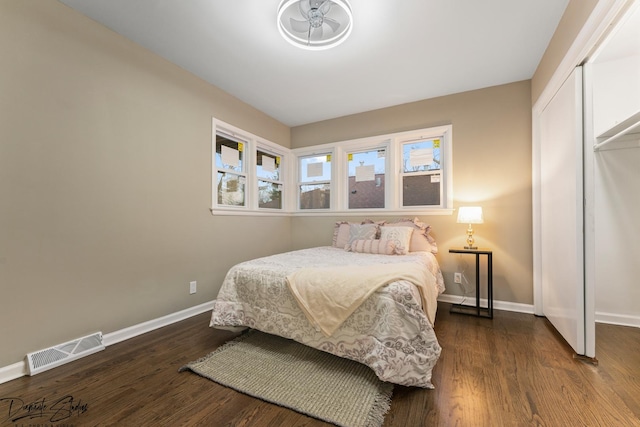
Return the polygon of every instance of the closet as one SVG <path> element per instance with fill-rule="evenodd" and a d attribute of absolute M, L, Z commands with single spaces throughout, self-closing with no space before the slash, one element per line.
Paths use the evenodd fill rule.
<path fill-rule="evenodd" d="M 640 327 L 640 4 L 636 1 L 584 65 L 585 110 L 585 279 L 594 281 L 595 297 L 595 321 Z"/>
<path fill-rule="evenodd" d="M 595 323 L 600 322 L 640 327 L 640 29 L 640 0 L 599 0 L 598 4 L 533 109 L 533 202 L 534 306 L 535 313 L 546 317 L 578 355 L 595 358 Z"/>

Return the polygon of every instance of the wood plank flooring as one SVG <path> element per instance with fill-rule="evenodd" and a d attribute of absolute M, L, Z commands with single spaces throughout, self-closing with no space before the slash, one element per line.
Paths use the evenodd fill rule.
<path fill-rule="evenodd" d="M 449 304 L 440 303 L 435 330 L 443 350 L 433 374 L 434 390 L 395 386 L 391 410 L 386 416 L 384 426 L 640 426 L 640 329 L 597 324 L 597 366 L 574 359 L 570 348 L 544 318 L 495 310 L 495 319 L 483 319 L 448 313 Z M 104 351 L 32 377 L 24 377 L 0 385 L 0 426 L 26 427 L 30 425 L 69 427 L 92 426 L 293 426 L 320 427 L 328 424 L 225 388 L 189 372 L 178 373 L 179 366 L 203 356 L 236 335 L 208 328 L 208 314 L 203 314 L 109 347 Z M 25 415 L 21 420 L 10 420 Z"/>

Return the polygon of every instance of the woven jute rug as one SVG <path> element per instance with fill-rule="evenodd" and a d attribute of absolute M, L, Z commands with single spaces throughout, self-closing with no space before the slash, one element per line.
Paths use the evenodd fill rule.
<path fill-rule="evenodd" d="M 250 331 L 227 343 L 203 358 L 183 366 L 180 371 L 189 370 L 223 385 L 252 396 L 340 426 L 349 427 L 378 427 L 382 425 L 385 413 L 389 410 L 393 385 L 379 380 L 371 369 L 365 365 L 314 349 L 290 340 L 256 331 Z"/>

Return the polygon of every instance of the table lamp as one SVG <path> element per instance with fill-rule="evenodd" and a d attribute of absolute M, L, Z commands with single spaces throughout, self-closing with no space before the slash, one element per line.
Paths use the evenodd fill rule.
<path fill-rule="evenodd" d="M 474 231 L 471 224 L 478 224 L 483 223 L 483 213 L 481 207 L 460 207 L 458 212 L 457 223 L 465 223 L 469 224 L 469 228 L 467 230 L 467 245 L 463 247 L 466 249 L 477 249 L 477 246 L 474 246 L 474 239 L 473 237 Z"/>

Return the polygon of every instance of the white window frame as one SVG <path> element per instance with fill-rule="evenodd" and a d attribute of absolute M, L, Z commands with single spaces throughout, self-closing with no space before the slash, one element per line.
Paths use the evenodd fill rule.
<path fill-rule="evenodd" d="M 296 170 L 295 181 L 295 212 L 315 213 L 322 212 L 332 212 L 337 200 L 334 183 L 336 174 L 336 154 L 332 144 L 317 146 L 323 148 L 319 150 L 314 147 L 297 150 L 295 157 Z M 300 187 L 303 185 L 310 185 L 321 184 L 327 182 L 326 180 L 310 181 L 302 182 L 302 167 L 301 160 L 306 158 L 319 156 L 331 156 L 331 172 L 329 180 L 330 189 L 330 207 L 327 209 L 303 209 L 300 207 L 301 203 L 301 194 Z"/>
<path fill-rule="evenodd" d="M 221 209 L 233 211 L 242 211 L 248 209 L 250 202 L 250 183 L 248 175 L 249 161 L 248 155 L 250 147 L 250 141 L 243 135 L 227 129 L 215 128 L 212 137 L 212 209 L 220 210 Z M 239 206 L 222 204 L 218 204 L 218 172 L 225 173 L 230 173 L 244 178 L 244 204 Z M 219 168 L 216 163 L 216 138 L 219 134 L 242 145 L 243 156 L 242 161 L 242 171 L 237 171 L 224 168 Z"/>
<path fill-rule="evenodd" d="M 254 186 L 255 195 L 254 200 L 256 209 L 262 212 L 276 213 L 289 211 L 289 205 L 287 202 L 287 196 L 288 190 L 287 179 L 288 173 L 287 168 L 289 156 L 275 144 L 264 140 L 257 140 L 253 150 L 254 156 L 254 161 L 252 166 L 254 175 L 252 182 Z M 263 208 L 259 206 L 259 181 L 264 181 L 280 185 L 282 190 L 281 196 L 282 208 Z M 275 156 L 276 158 L 280 158 L 279 169 L 280 176 L 279 180 L 275 180 L 267 178 L 259 177 L 257 173 L 257 162 L 258 158 L 257 153 L 258 151 Z"/>
<path fill-rule="evenodd" d="M 300 209 L 297 196 L 294 211 L 294 215 L 360 216 L 368 214 L 389 215 L 451 215 L 453 211 L 453 130 L 452 124 L 352 140 L 348 140 L 292 150 L 296 166 L 296 186 L 300 180 L 299 166 L 301 157 L 333 151 L 332 160 L 331 205 L 330 209 L 314 210 Z M 436 137 L 441 138 L 441 203 L 437 206 L 402 206 L 402 178 L 403 167 L 402 144 L 415 139 L 428 139 Z M 348 153 L 373 150 L 382 147 L 387 147 L 387 154 L 385 172 L 385 208 L 348 208 Z M 296 187 L 296 194 L 300 193 Z"/>
<path fill-rule="evenodd" d="M 452 125 L 433 128 L 423 129 L 416 131 L 405 132 L 397 135 L 395 139 L 396 145 L 397 165 L 398 169 L 396 189 L 397 203 L 398 208 L 402 210 L 429 209 L 443 209 L 452 208 L 453 199 L 452 182 L 452 142 L 451 137 Z M 432 205 L 404 206 L 403 193 L 404 176 L 416 176 L 416 174 L 404 172 L 403 157 L 403 146 L 409 143 L 422 141 L 432 139 L 440 139 L 440 205 Z M 435 174 L 432 172 L 425 172 L 420 174 L 429 175 Z"/>
<path fill-rule="evenodd" d="M 271 215 L 275 216 L 290 215 L 292 210 L 289 192 L 290 178 L 293 174 L 289 171 L 290 165 L 291 151 L 286 148 L 212 117 L 212 162 L 211 175 L 212 195 L 210 211 L 215 215 Z M 260 208 L 258 198 L 259 194 L 258 185 L 258 180 L 272 181 L 274 180 L 259 178 L 257 172 L 257 150 L 280 157 L 280 180 L 277 182 L 282 184 L 282 208 Z M 245 177 L 245 206 L 238 206 L 218 204 L 218 197 L 217 188 L 218 180 L 217 176 L 219 171 L 236 173 Z M 221 134 L 243 143 L 243 173 L 218 168 L 216 164 L 216 134 Z"/>
<path fill-rule="evenodd" d="M 259 137 L 222 121 L 212 118 L 212 166 L 211 171 L 212 198 L 210 211 L 215 215 L 318 216 L 359 216 L 371 214 L 382 215 L 451 215 L 453 211 L 453 125 L 447 125 L 312 146 L 292 150 Z M 403 160 L 402 145 L 410 140 L 429 139 L 437 137 L 441 138 L 441 206 L 402 206 Z M 385 148 L 385 208 L 348 208 L 348 153 L 373 150 Z M 217 183 L 218 168 L 216 164 L 216 136 L 219 132 L 243 143 L 243 161 L 245 181 L 245 206 L 224 205 L 218 204 Z M 331 154 L 330 209 L 300 209 L 299 188 L 301 184 L 300 158 L 305 157 Z M 264 179 L 257 177 L 257 149 L 281 158 L 280 169 L 281 175 L 278 184 L 282 184 L 282 208 L 260 208 L 258 197 L 258 181 Z M 226 172 L 238 172 L 221 169 Z"/>
<path fill-rule="evenodd" d="M 343 160 L 343 168 L 341 172 L 343 183 L 339 184 L 342 188 L 342 208 L 351 212 L 367 212 L 385 210 L 392 206 L 393 200 L 392 194 L 394 189 L 390 177 L 394 174 L 390 173 L 393 166 L 393 156 L 390 141 L 388 138 L 373 137 L 354 141 L 341 147 L 344 153 Z M 385 149 L 385 183 L 384 188 L 385 196 L 383 208 L 349 208 L 349 174 L 348 170 L 349 154 L 354 154 L 371 151 L 376 151 Z"/>

